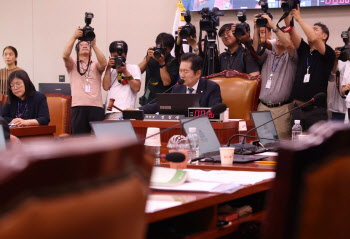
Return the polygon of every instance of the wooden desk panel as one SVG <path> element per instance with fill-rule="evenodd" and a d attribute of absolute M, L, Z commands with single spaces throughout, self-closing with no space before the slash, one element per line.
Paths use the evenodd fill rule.
<path fill-rule="evenodd" d="M 56 126 L 43 125 L 41 126 L 32 126 L 16 127 L 10 128 L 10 132 L 11 134 L 20 138 L 23 137 L 43 136 L 53 136 L 53 135 L 56 131 Z"/>
<path fill-rule="evenodd" d="M 271 186 L 272 180 L 265 180 L 265 181 L 245 187 L 231 194 L 211 193 L 185 192 L 153 191 L 149 200 L 152 200 L 152 197 L 163 197 L 166 199 L 181 202 L 181 205 L 168 208 L 151 213 L 147 213 L 146 217 L 149 224 L 149 229 L 147 238 L 159 238 L 163 237 L 156 234 L 162 229 L 158 227 L 161 227 L 165 225 L 174 225 L 177 229 L 183 233 L 188 233 L 185 238 L 215 238 L 229 234 L 237 230 L 240 223 L 252 220 L 265 220 L 265 210 L 247 216 L 234 221 L 229 225 L 222 228 L 217 228 L 217 212 L 219 204 L 228 202 L 248 196 L 266 192 Z M 190 228 L 194 228 L 192 233 Z"/>

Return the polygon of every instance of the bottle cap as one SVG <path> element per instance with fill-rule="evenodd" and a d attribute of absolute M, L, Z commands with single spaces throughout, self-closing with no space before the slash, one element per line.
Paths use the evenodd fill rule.
<path fill-rule="evenodd" d="M 294 123 L 296 124 L 300 124 L 300 120 L 295 120 Z"/>
<path fill-rule="evenodd" d="M 194 127 L 190 127 L 189 129 L 189 133 L 196 133 L 196 128 Z"/>

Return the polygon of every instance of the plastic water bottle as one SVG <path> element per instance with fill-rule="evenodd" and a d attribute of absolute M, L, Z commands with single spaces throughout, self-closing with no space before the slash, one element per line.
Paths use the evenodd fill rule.
<path fill-rule="evenodd" d="M 194 127 L 190 127 L 189 130 L 189 134 L 187 136 L 188 139 L 190 144 L 190 148 L 188 152 L 188 161 L 190 161 L 192 159 L 199 157 L 199 140 L 198 136 L 196 132 L 196 128 Z"/>
<path fill-rule="evenodd" d="M 302 134 L 302 126 L 300 124 L 300 120 L 295 120 L 294 122 L 294 126 L 292 128 L 292 141 L 294 141 L 298 139 L 298 136 Z"/>

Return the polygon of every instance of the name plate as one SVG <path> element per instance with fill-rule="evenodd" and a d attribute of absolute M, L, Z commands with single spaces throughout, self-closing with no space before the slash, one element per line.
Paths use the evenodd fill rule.
<path fill-rule="evenodd" d="M 169 121 L 178 121 L 183 118 L 185 118 L 185 116 L 183 115 L 175 115 L 159 114 L 160 115 L 156 114 L 145 114 L 144 120 L 152 120 L 156 121 L 160 120 Z"/>

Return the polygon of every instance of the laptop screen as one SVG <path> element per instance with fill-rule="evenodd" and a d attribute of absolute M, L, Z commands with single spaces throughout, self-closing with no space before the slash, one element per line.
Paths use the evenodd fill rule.
<path fill-rule="evenodd" d="M 157 94 L 157 103 L 159 108 L 158 109 L 160 114 L 166 114 L 183 115 L 187 115 L 188 109 L 190 107 L 199 107 L 199 101 L 198 94 L 189 94 L 169 93 L 161 93 Z"/>
<path fill-rule="evenodd" d="M 198 117 L 198 118 L 188 123 L 184 123 L 184 129 L 187 135 L 189 132 L 189 128 L 191 127 L 195 127 L 199 140 L 199 155 L 201 155 L 212 152 L 218 151 L 221 146 L 221 145 L 211 124 L 208 118 L 209 117 Z M 180 121 L 181 123 L 186 122 L 191 119 L 189 118 L 185 118 L 187 119 L 181 119 Z"/>
<path fill-rule="evenodd" d="M 3 150 L 7 149 L 6 148 L 6 143 L 5 139 L 4 132 L 2 125 L 0 125 L 0 151 Z"/>
<path fill-rule="evenodd" d="M 135 133 L 134 129 L 130 120 L 116 120 L 114 121 L 106 121 L 90 122 L 90 124 L 97 138 L 98 137 L 102 137 L 109 134 L 117 134 L 132 139 L 137 140 L 137 137 Z"/>
<path fill-rule="evenodd" d="M 263 126 L 262 126 L 257 129 L 256 129 L 260 142 L 263 146 L 265 146 L 272 143 L 275 143 L 278 138 L 277 132 L 273 121 L 272 121 Z M 256 127 L 265 123 L 268 121 L 272 120 L 271 112 L 269 111 L 253 111 L 252 113 L 251 111 L 252 118 Z M 269 139 L 277 139 L 275 140 L 267 140 Z M 262 139 L 262 138 L 266 138 L 267 139 Z"/>

